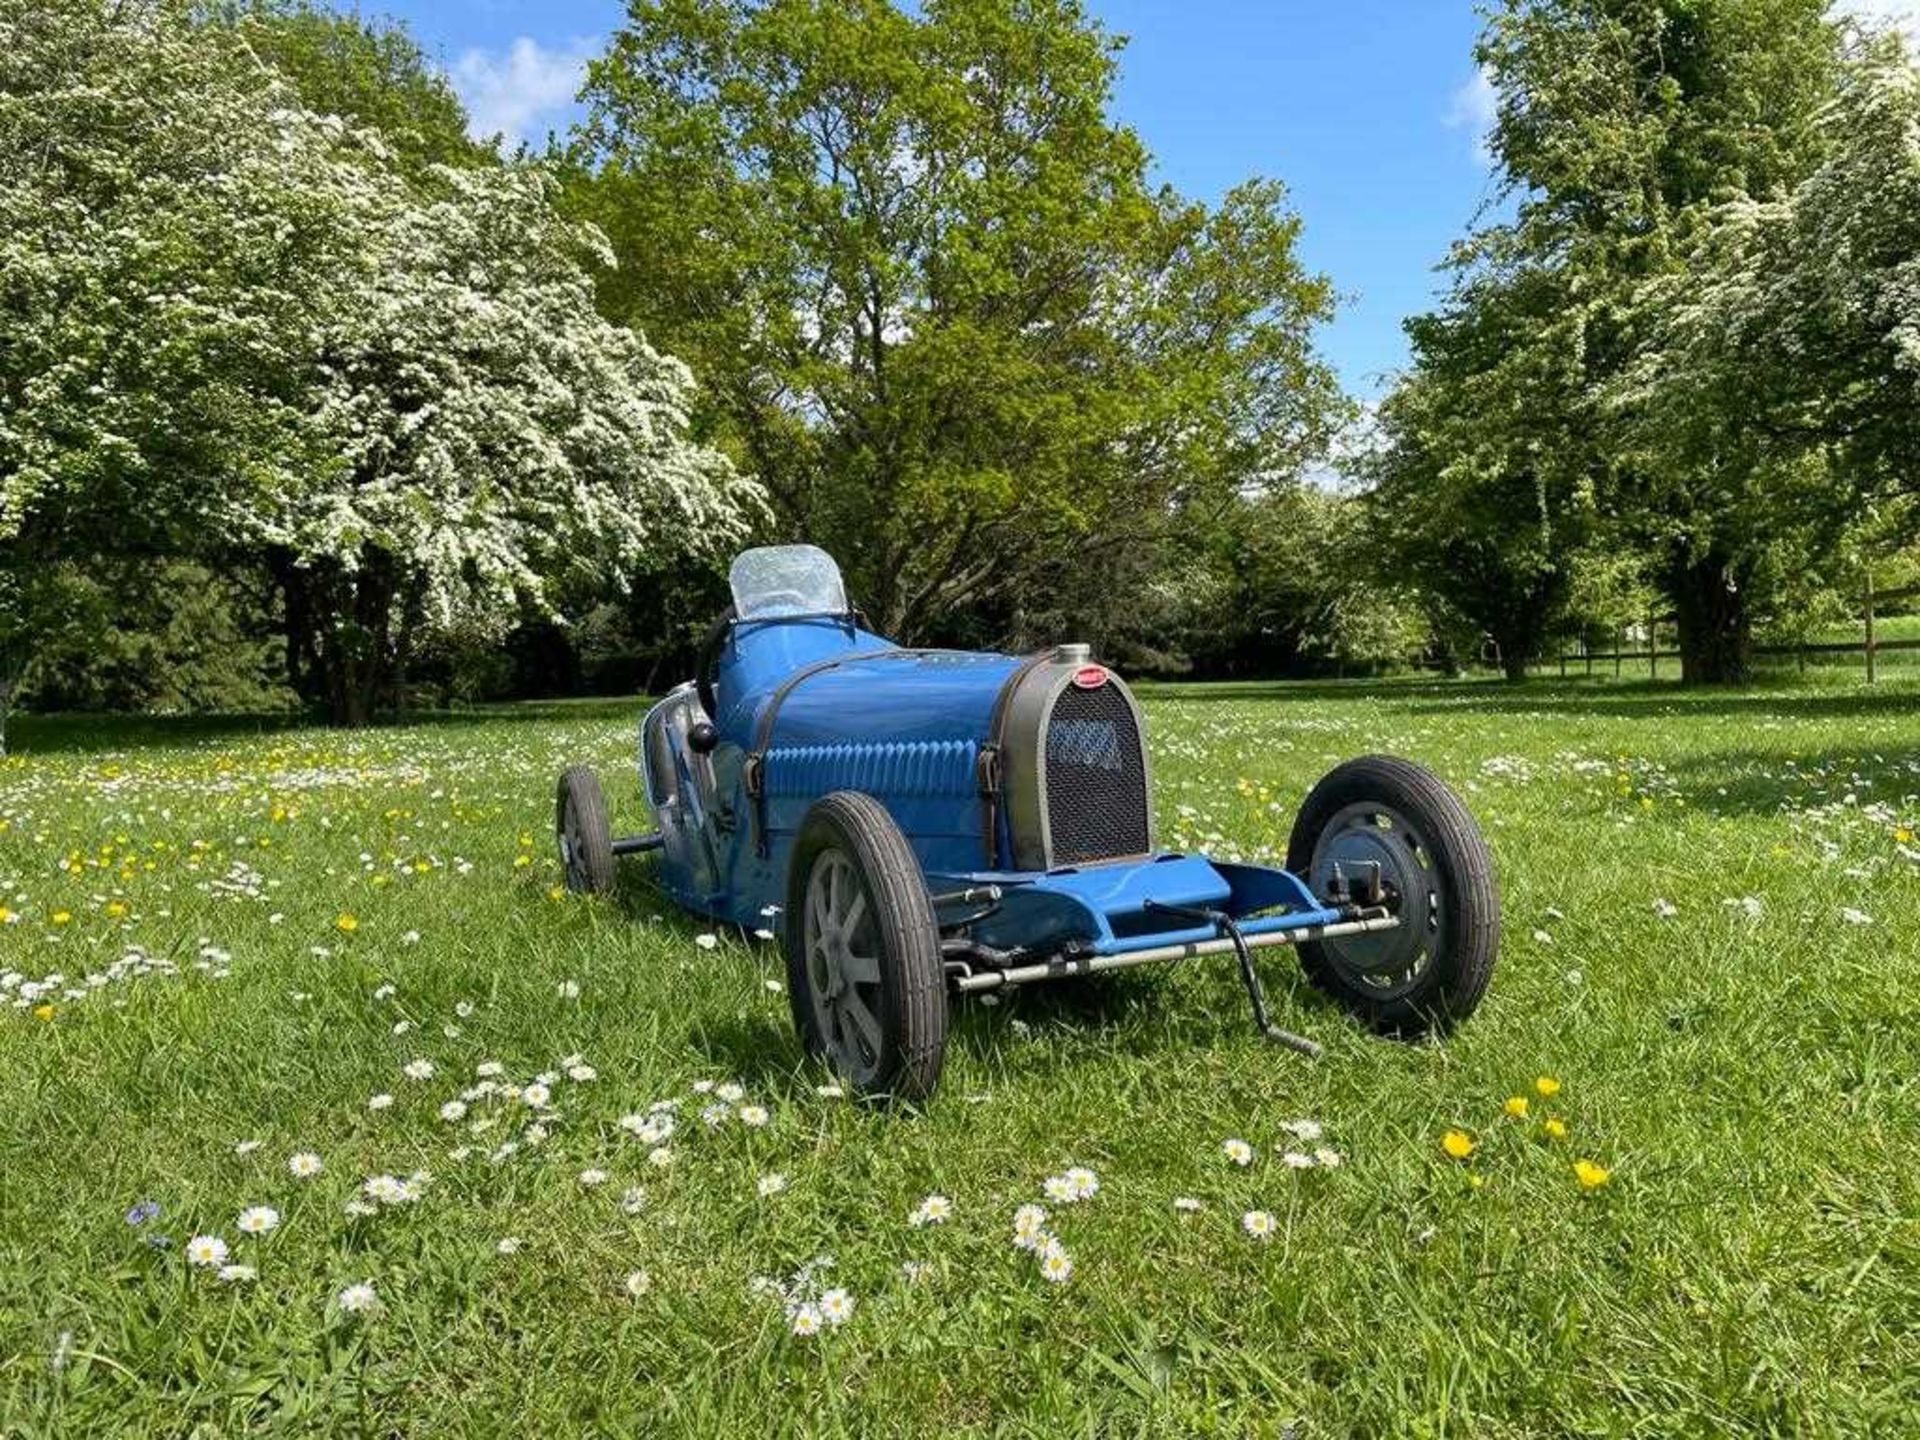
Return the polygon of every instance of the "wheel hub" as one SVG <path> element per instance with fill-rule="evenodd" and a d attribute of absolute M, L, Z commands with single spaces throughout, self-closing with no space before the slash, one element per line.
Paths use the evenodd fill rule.
<path fill-rule="evenodd" d="M 1432 851 L 1406 817 L 1390 806 L 1371 802 L 1347 806 L 1332 817 L 1316 840 L 1309 881 L 1316 895 L 1332 895 L 1336 866 L 1348 883 L 1370 865 L 1378 865 L 1386 906 L 1401 922 L 1395 929 L 1322 941 L 1326 954 L 1353 978 L 1388 995 L 1411 985 L 1435 950 L 1444 916 L 1439 878 L 1432 868 Z"/>

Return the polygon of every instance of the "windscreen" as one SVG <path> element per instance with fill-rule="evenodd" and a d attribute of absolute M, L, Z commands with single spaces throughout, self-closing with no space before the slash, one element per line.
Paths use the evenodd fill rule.
<path fill-rule="evenodd" d="M 744 552 L 735 559 L 729 574 L 737 619 L 742 620 L 804 614 L 845 614 L 849 608 L 840 571 L 832 558 L 821 548 L 806 544 L 756 548 Z"/>

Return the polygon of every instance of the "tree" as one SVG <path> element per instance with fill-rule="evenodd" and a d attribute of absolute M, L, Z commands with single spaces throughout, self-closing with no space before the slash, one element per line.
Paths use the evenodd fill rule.
<path fill-rule="evenodd" d="M 1510 369 L 1577 370 L 1550 391 L 1568 403 L 1545 428 L 1546 443 L 1577 436 L 1600 458 L 1588 468 L 1614 540 L 1653 552 L 1652 576 L 1674 603 L 1679 619 L 1684 677 L 1690 681 L 1735 681 L 1748 673 L 1752 619 L 1765 549 L 1803 517 L 1797 504 L 1775 509 L 1778 475 L 1749 447 L 1640 444 L 1660 427 L 1639 423 L 1637 395 L 1619 387 L 1659 321 L 1658 309 L 1642 303 L 1663 278 L 1684 275 L 1691 246 L 1716 209 L 1734 197 L 1777 199 L 1817 163 L 1824 140 L 1815 119 L 1831 91 L 1840 41 L 1824 0 L 1505 0 L 1491 15 L 1476 52 L 1499 97 L 1491 145 L 1515 214 L 1470 236 L 1453 262 L 1469 289 L 1531 270 L 1550 275 L 1564 301 L 1560 309 L 1512 335 L 1513 345 L 1538 353 L 1501 362 Z"/>
<path fill-rule="evenodd" d="M 190 554 L 268 564 L 286 591 L 290 673 L 323 695 L 335 721 L 361 724 L 390 692 L 408 640 L 425 624 L 506 628 L 521 611 L 550 609 L 550 586 L 590 573 L 606 584 L 724 545 L 741 533 L 757 492 L 722 459 L 684 436 L 692 380 L 685 367 L 596 315 L 587 259 L 607 260 L 600 237 L 553 212 L 553 180 L 538 166 L 403 164 L 380 133 L 310 109 L 252 43 L 251 23 L 199 22 L 182 3 L 119 8 L 76 0 L 32 7 L 0 0 L 0 567 L 15 572 L 97 554 Z"/>
<path fill-rule="evenodd" d="M 881 0 L 631 0 L 628 22 L 588 73 L 588 117 L 572 151 L 574 207 L 607 230 L 622 266 L 600 280 L 603 307 L 691 359 L 710 386 L 703 430 L 744 458 L 769 487 L 780 530 L 832 546 L 880 625 L 907 639 L 965 631 L 963 612 L 1015 617 L 1054 586 L 1091 599 L 1118 566 L 1153 550 L 1190 518 L 1217 513 L 1243 483 L 1291 477 L 1322 444 L 1341 407 L 1333 379 L 1312 351 L 1312 331 L 1333 306 L 1328 282 L 1303 272 L 1294 248 L 1299 226 L 1277 184 L 1249 181 L 1212 210 L 1148 186 L 1142 142 L 1108 116 L 1118 45 L 1074 0 L 932 0 L 912 11 Z"/>

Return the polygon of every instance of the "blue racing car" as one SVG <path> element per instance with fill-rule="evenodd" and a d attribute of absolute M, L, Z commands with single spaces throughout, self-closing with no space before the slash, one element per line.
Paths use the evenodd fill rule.
<path fill-rule="evenodd" d="M 972 993 L 1189 957 L 1235 955 L 1257 1025 L 1269 1037 L 1311 1053 L 1318 1047 L 1269 1024 L 1253 951 L 1292 944 L 1311 980 L 1378 1030 L 1409 1036 L 1449 1027 L 1472 1012 L 1487 987 L 1499 943 L 1498 898 L 1486 844 L 1462 802 L 1428 771 L 1400 759 L 1367 756 L 1338 766 L 1315 784 L 1294 820 L 1286 869 L 1218 861 L 1157 846 L 1143 715 L 1126 684 L 1077 644 L 1023 656 L 898 646 L 868 631 L 825 551 L 796 544 L 745 551 L 730 570 L 734 602 L 707 632 L 696 675 L 649 710 L 640 727 L 640 771 L 659 829 L 615 838 L 595 772 L 575 765 L 559 778 L 556 829 L 567 885 L 578 892 L 610 892 L 618 855 L 658 851 L 658 881 L 685 908 L 739 926 L 777 930 L 785 954 L 793 1015 L 802 1040 L 866 1096 L 926 1097 L 941 1074 L 949 992 Z"/>

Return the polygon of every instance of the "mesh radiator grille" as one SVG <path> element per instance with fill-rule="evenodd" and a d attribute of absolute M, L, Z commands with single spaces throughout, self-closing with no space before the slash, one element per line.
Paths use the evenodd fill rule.
<path fill-rule="evenodd" d="M 1145 854 L 1150 849 L 1147 790 L 1141 737 L 1133 708 L 1118 685 L 1106 684 L 1090 690 L 1068 685 L 1056 699 L 1048 724 L 1045 744 L 1046 790 L 1054 866 Z"/>

